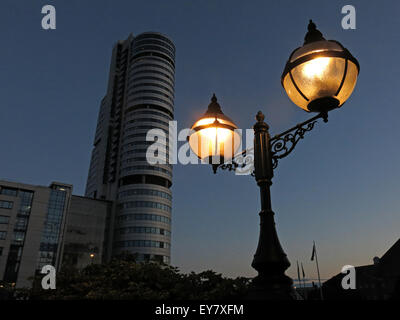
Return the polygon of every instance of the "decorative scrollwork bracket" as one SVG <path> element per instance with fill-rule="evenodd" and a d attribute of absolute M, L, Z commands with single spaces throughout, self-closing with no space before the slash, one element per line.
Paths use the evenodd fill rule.
<path fill-rule="evenodd" d="M 304 122 L 299 124 L 292 128 L 280 134 L 274 136 L 270 141 L 271 153 L 273 170 L 278 166 L 278 160 L 284 158 L 292 152 L 299 141 L 304 138 L 305 133 L 312 130 L 317 122 L 318 119 L 322 118 L 324 122 L 328 122 L 328 113 L 321 113 L 316 116 Z"/>
<path fill-rule="evenodd" d="M 318 119 L 322 118 L 324 122 L 328 122 L 328 114 L 323 112 L 312 118 L 291 128 L 280 134 L 276 135 L 269 140 L 271 155 L 272 168 L 275 169 L 278 164 L 278 160 L 284 158 L 292 152 L 299 141 L 304 138 L 306 132 L 311 131 L 314 127 Z M 220 164 L 211 164 L 215 175 L 218 169 L 233 171 L 238 175 L 250 175 L 254 176 L 254 149 L 252 148 L 241 152 L 228 162 Z"/>
<path fill-rule="evenodd" d="M 218 168 L 219 169 L 231 171 L 235 171 L 235 174 L 240 175 L 250 175 L 254 176 L 254 156 L 253 149 L 249 149 L 243 151 L 228 162 L 220 164 L 212 164 L 214 174 L 216 174 Z"/>

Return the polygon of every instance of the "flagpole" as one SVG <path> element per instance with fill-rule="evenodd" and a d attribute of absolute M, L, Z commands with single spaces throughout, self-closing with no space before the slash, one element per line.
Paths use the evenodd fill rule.
<path fill-rule="evenodd" d="M 300 289 L 302 288 L 302 285 L 300 277 L 300 273 L 298 261 L 296 261 L 297 265 L 297 271 L 298 277 L 298 281 Z"/>
<path fill-rule="evenodd" d="M 306 284 L 305 283 L 305 275 L 303 265 L 301 261 L 302 275 L 304 276 L 302 277 L 303 281 L 304 294 L 304 298 L 307 300 Z"/>
<path fill-rule="evenodd" d="M 296 261 L 297 265 L 297 269 L 298 277 L 299 288 L 303 290 L 298 291 L 300 292 L 298 293 L 304 298 L 302 299 L 306 300 L 305 295 L 305 288 L 302 289 L 302 284 L 300 275 L 300 271 L 298 261 Z M 300 293 L 301 291 L 301 295 Z"/>
<path fill-rule="evenodd" d="M 315 245 L 315 241 L 313 241 L 314 246 L 315 250 L 315 257 L 317 269 L 319 283 L 320 289 L 320 295 L 322 301 L 323 299 L 323 295 L 321 282 L 320 278 L 320 274 L 318 262 L 316 246 Z"/>

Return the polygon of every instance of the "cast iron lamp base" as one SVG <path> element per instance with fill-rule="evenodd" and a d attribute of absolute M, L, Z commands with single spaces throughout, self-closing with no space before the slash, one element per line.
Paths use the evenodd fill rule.
<path fill-rule="evenodd" d="M 326 113 L 338 107 L 339 107 L 339 100 L 335 98 L 331 97 L 325 97 L 323 98 L 315 99 L 308 104 L 308 109 L 312 112 L 322 112 Z"/>
<path fill-rule="evenodd" d="M 260 274 L 254 278 L 250 287 L 249 292 L 247 296 L 247 300 L 268 301 L 298 300 L 299 300 L 299 296 L 296 294 L 295 290 L 292 286 L 292 282 L 291 278 L 285 275 L 266 275 Z"/>

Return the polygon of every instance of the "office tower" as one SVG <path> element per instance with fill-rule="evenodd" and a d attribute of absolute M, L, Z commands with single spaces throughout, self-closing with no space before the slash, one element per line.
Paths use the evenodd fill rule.
<path fill-rule="evenodd" d="M 72 195 L 72 185 L 54 182 L 48 187 L 0 180 L 0 280 L 13 284 L 17 287 L 29 287 L 32 283 L 31 278 L 38 274 L 44 265 L 50 265 L 59 270 L 66 260 L 70 266 L 83 267 L 92 262 L 100 263 L 103 255 L 105 223 L 111 206 L 108 201 L 80 197 Z"/>
<path fill-rule="evenodd" d="M 85 196 L 113 201 L 113 210 L 107 224 L 108 228 L 106 234 L 108 241 L 107 256 L 116 255 L 126 252 L 135 253 L 139 261 L 153 259 L 170 263 L 171 218 L 172 196 L 170 188 L 172 184 L 172 166 L 168 164 L 150 165 L 146 159 L 146 148 L 154 142 L 145 140 L 149 129 L 162 129 L 168 137 L 169 121 L 173 120 L 174 106 L 174 89 L 175 47 L 171 40 L 159 33 L 147 32 L 135 37 L 131 35 L 125 40 L 117 43 L 113 49 L 106 96 L 101 101 Z M 169 143 L 167 138 L 166 151 Z"/>

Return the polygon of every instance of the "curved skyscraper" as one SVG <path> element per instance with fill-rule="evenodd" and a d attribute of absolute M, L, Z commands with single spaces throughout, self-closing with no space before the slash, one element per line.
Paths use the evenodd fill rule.
<path fill-rule="evenodd" d="M 139 261 L 153 259 L 169 263 L 170 259 L 172 195 L 170 188 L 172 184 L 172 166 L 168 164 L 150 165 L 146 159 L 147 147 L 154 142 L 146 141 L 146 135 L 149 129 L 162 129 L 168 138 L 169 121 L 173 120 L 174 104 L 175 47 L 171 40 L 159 33 L 147 32 L 135 37 L 131 35 L 125 41 L 120 41 L 114 46 L 109 76 L 107 93 L 101 103 L 86 189 L 86 196 L 113 201 L 113 210 L 108 222 L 106 251 L 108 257 L 125 252 L 136 253 Z M 165 148 L 168 154 L 168 139 Z"/>

